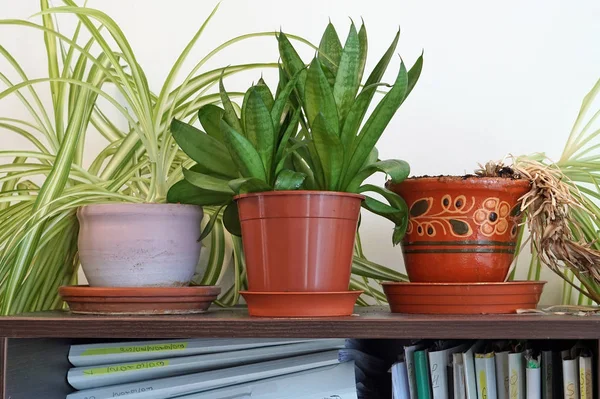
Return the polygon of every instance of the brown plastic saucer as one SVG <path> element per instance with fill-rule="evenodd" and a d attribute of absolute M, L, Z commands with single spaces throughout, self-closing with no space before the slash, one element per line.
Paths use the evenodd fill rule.
<path fill-rule="evenodd" d="M 265 317 L 325 317 L 348 316 L 353 315 L 355 302 L 364 291 L 320 292 L 257 292 L 241 291 L 241 295 L 245 298 L 250 316 Z"/>
<path fill-rule="evenodd" d="M 487 283 L 395 283 L 387 282 L 382 284 L 392 312 L 397 313 L 432 314 L 497 314 L 514 313 L 519 309 L 532 309 L 536 308 L 546 282 L 540 281 L 511 281 L 509 282 Z"/>
<path fill-rule="evenodd" d="M 220 287 L 208 286 L 170 287 L 92 287 L 80 285 L 82 286 L 64 286 L 59 288 L 59 294 L 68 304 L 71 312 L 81 314 L 108 314 L 112 315 L 151 314 L 188 314 L 205 312 L 221 291 Z"/>

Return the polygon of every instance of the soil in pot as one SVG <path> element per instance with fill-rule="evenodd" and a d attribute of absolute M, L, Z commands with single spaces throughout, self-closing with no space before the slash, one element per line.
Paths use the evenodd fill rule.
<path fill-rule="evenodd" d="M 130 204 L 121 203 L 89 205 L 79 208 L 77 214 L 80 225 L 78 241 L 80 261 L 85 275 L 91 287 L 180 287 L 189 285 L 200 257 L 201 243 L 196 241 L 200 234 L 203 212 L 201 207 L 192 205 L 170 204 Z"/>
<path fill-rule="evenodd" d="M 349 287 L 356 231 L 363 196 L 349 193 L 309 191 L 275 191 L 241 195 L 236 197 L 241 225 L 248 280 L 248 289 L 252 292 L 336 292 L 347 291 Z"/>
<path fill-rule="evenodd" d="M 459 177 L 447 176 L 411 178 L 399 184 L 388 183 L 387 187 L 402 196 L 409 206 L 409 226 L 402 245 L 407 273 L 411 282 L 499 282 L 504 281 L 514 257 L 522 216 L 518 199 L 529 191 L 530 181 L 509 175 L 505 177 L 485 177 L 471 176 Z"/>

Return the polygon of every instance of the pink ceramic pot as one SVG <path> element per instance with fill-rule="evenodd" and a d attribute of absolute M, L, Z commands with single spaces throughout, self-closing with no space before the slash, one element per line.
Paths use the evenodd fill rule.
<path fill-rule="evenodd" d="M 79 208 L 77 214 L 80 225 L 78 241 L 80 261 L 90 286 L 101 287 L 153 287 L 186 286 L 190 283 L 200 256 L 201 243 L 196 241 L 200 235 L 203 212 L 201 207 L 192 205 L 170 204 L 134 204 L 121 203 L 90 205 Z"/>

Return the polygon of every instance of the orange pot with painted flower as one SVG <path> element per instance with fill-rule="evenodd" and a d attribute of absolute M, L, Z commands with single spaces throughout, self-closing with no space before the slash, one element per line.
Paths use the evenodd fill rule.
<path fill-rule="evenodd" d="M 522 219 L 519 200 L 530 188 L 529 180 L 510 177 L 486 177 L 470 176 L 464 177 L 442 176 L 411 178 L 399 184 L 388 184 L 388 188 L 404 198 L 409 208 L 409 224 L 402 245 L 407 274 L 411 282 L 504 282 L 515 254 L 517 238 L 520 231 Z"/>

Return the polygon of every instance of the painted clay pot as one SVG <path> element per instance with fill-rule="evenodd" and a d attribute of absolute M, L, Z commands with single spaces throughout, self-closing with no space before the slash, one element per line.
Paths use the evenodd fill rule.
<path fill-rule="evenodd" d="M 240 195 L 236 197 L 241 225 L 248 281 L 248 291 L 253 292 L 304 292 L 308 291 L 333 292 L 348 291 L 349 285 L 356 232 L 361 203 L 364 197 L 356 194 L 320 191 L 275 191 Z"/>
<path fill-rule="evenodd" d="M 402 196 L 409 206 L 409 222 L 407 232 L 402 245 L 407 273 L 411 282 L 503 282 L 513 260 L 522 217 L 520 209 L 519 198 L 528 192 L 530 185 L 529 181 L 508 178 L 480 177 L 425 177 L 423 178 L 412 178 L 398 184 L 387 183 L 388 188 Z"/>
<path fill-rule="evenodd" d="M 201 243 L 196 241 L 200 234 L 203 212 L 201 207 L 192 205 L 172 204 L 130 204 L 121 203 L 89 205 L 79 208 L 77 214 L 80 225 L 78 240 L 79 256 L 85 276 L 92 287 L 179 287 L 189 285 L 200 257 Z"/>

